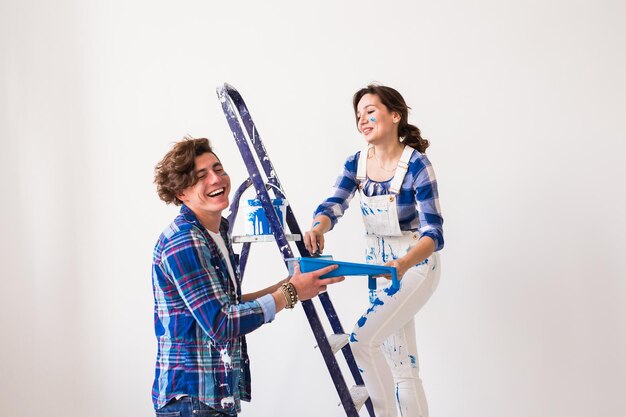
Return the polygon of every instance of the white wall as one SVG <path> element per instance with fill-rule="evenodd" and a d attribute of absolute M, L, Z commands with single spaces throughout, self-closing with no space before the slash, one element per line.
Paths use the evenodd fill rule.
<path fill-rule="evenodd" d="M 215 87 L 226 80 L 238 88 L 246 99 L 302 227 L 308 226 L 311 212 L 329 190 L 346 156 L 363 146 L 353 124 L 350 99 L 355 90 L 373 80 L 399 88 L 413 109 L 411 118 L 433 142 L 429 154 L 437 172 L 445 220 L 444 274 L 438 291 L 418 317 L 417 326 L 423 376 L 433 416 L 618 416 L 626 407 L 622 390 L 626 376 L 626 270 L 623 260 L 626 203 L 622 183 L 626 177 L 623 121 L 626 115 L 626 7 L 623 1 L 560 1 L 318 2 L 92 1 L 5 0 L 0 3 L 0 133 L 1 215 L 0 416 L 149 416 L 155 345 L 152 326 L 151 251 L 158 234 L 178 211 L 159 202 L 152 183 L 153 167 L 174 141 L 187 134 L 210 137 L 237 184 L 244 179 L 243 165 L 215 95 Z M 276 321 L 249 337 L 253 376 L 253 403 L 244 405 L 243 416 L 337 416 L 343 414 L 301 309 L 280 314 Z M 269 244 L 253 248 L 245 285 L 251 291 L 285 276 L 277 250 Z M 360 261 L 360 221 L 354 208 L 328 238 L 328 251 L 338 259 Z M 347 329 L 366 305 L 364 280 L 352 278 L 330 291 Z"/>

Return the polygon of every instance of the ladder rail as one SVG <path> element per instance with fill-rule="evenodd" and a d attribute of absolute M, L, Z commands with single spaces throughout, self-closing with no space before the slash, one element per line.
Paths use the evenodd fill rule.
<path fill-rule="evenodd" d="M 273 186 L 273 190 L 278 198 L 286 198 L 283 188 L 258 131 L 253 121 L 247 106 L 240 93 L 233 87 L 225 82 L 223 89 L 232 101 L 238 112 L 255 151 L 258 159 L 268 180 L 269 185 Z M 290 202 L 286 207 L 286 222 L 291 233 L 303 235 L 295 217 Z M 303 241 L 296 241 L 296 246 L 301 256 L 311 256 L 305 246 Z"/>
<path fill-rule="evenodd" d="M 328 318 L 334 333 L 339 334 L 345 333 L 334 307 L 330 299 L 330 295 L 326 292 L 317 295 Z M 352 351 L 349 344 L 348 344 L 341 349 L 342 353 L 354 380 L 357 385 L 364 385 L 364 381 L 362 377 Z M 375 416 L 373 405 L 371 398 L 368 398 L 365 403 L 368 412 L 371 417 Z"/>
<path fill-rule="evenodd" d="M 276 242 L 286 264 L 286 259 L 294 256 L 287 241 L 285 233 L 268 193 L 270 189 L 277 198 L 286 199 L 284 191 L 243 98 L 235 88 L 226 83 L 216 89 L 225 115 L 250 176 L 236 191 L 234 197 L 236 198 L 228 218 L 231 232 L 236 217 L 241 196 L 248 187 L 254 186 L 271 228 Z M 311 300 L 301 302 L 306 315 L 345 411 L 348 417 L 359 417 L 351 396 L 316 310 Z M 318 296 L 334 333 L 345 333 L 328 294 L 324 292 Z M 364 385 L 350 346 L 346 345 L 341 350 L 356 384 Z M 291 233 L 303 235 L 289 203 L 287 205 L 286 222 Z M 245 267 L 250 249 L 250 243 L 245 243 L 240 258 L 240 270 L 242 274 Z M 311 256 L 301 239 L 295 243 L 301 256 Z M 250 148 L 251 143 L 268 182 L 265 182 Z M 370 416 L 375 417 L 371 399 L 368 398 L 365 404 Z M 241 124 L 245 126 L 246 132 L 242 131 Z"/>
<path fill-rule="evenodd" d="M 287 258 L 293 258 L 293 254 L 266 188 L 272 188 L 275 194 L 277 187 L 282 195 L 276 194 L 284 199 L 284 194 L 276 176 L 275 172 L 250 116 L 240 95 L 236 93 L 246 111 L 238 115 L 234 108 L 236 104 L 230 93 L 237 90 L 226 84 L 222 88 L 218 87 L 217 91 L 223 110 L 249 174 L 249 180 L 255 188 L 259 199 L 264 210 L 277 244 L 285 262 Z M 302 301 L 302 305 L 317 342 L 345 411 L 348 417 L 358 417 L 358 412 L 352 399 L 349 390 L 330 345 L 314 305 L 311 300 Z M 269 169 L 268 181 L 276 187 L 266 187 L 245 135 L 239 122 L 239 116 L 251 128 L 254 135 L 254 143 L 258 143 L 255 149 L 263 167 L 267 175 Z M 298 233 L 300 228 L 288 204 L 288 214 L 287 218 L 290 231 Z M 243 261 L 247 261 L 248 250 Z M 298 246 L 303 248 L 308 256 L 303 244 Z"/>
<path fill-rule="evenodd" d="M 249 178 L 256 191 L 258 197 L 265 212 L 269 224 L 271 228 L 277 244 L 284 258 L 294 257 L 284 232 L 274 208 L 264 181 L 248 144 L 247 139 L 240 125 L 234 106 L 226 88 L 218 88 L 218 95 L 222 104 L 223 110 L 247 169 L 249 174 Z"/>
<path fill-rule="evenodd" d="M 268 155 L 259 133 L 255 126 L 246 104 L 242 96 L 235 88 L 228 84 L 224 84 L 224 88 L 227 90 L 239 112 L 244 125 L 253 145 L 259 160 L 268 179 L 279 189 L 281 193 L 280 197 L 284 198 L 285 196 L 282 186 L 275 169 Z M 337 315 L 328 293 L 321 293 L 319 298 L 323 308 L 328 318 L 334 333 L 340 334 L 345 332 Z M 348 364 L 352 375 L 357 385 L 363 385 L 364 382 L 360 373 L 352 352 L 348 345 L 341 349 L 345 359 Z M 302 234 L 289 204 L 287 207 L 288 212 L 287 217 L 289 229 L 292 233 Z M 312 256 L 304 246 L 303 242 L 296 242 L 303 245 L 297 245 L 301 256 Z M 374 416 L 373 405 L 369 397 L 365 404 L 371 416 Z M 288 221 L 293 219 L 293 224 Z"/>

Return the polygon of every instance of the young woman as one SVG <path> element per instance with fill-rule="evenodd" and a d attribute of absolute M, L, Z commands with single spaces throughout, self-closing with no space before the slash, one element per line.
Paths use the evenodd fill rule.
<path fill-rule="evenodd" d="M 332 197 L 327 199 L 316 209 L 312 227 L 305 235 L 305 245 L 311 253 L 324 251 L 324 233 L 332 229 L 347 208 L 356 191 L 360 193 L 360 203 L 366 234 L 366 263 L 396 267 L 401 289 L 394 290 L 386 278 L 378 278 L 378 289 L 370 292 L 370 307 L 358 321 L 351 336 L 351 346 L 374 406 L 377 417 L 397 416 L 396 401 L 403 417 L 428 417 L 428 409 L 418 367 L 414 317 L 436 289 L 440 276 L 439 251 L 444 245 L 441 213 L 438 198 L 437 184 L 432 166 L 424 153 L 429 144 L 421 135 L 419 128 L 408 123 L 408 107 L 399 92 L 392 88 L 378 85 L 371 85 L 354 93 L 353 102 L 357 127 L 367 143 L 366 148 L 347 158 L 342 175 L 338 178 Z"/>

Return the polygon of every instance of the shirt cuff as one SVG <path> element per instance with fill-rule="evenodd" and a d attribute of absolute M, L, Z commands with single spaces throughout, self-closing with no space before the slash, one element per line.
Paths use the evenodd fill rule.
<path fill-rule="evenodd" d="M 264 323 L 268 323 L 273 321 L 275 317 L 276 313 L 276 305 L 272 294 L 267 294 L 255 300 L 260 304 L 264 317 Z"/>

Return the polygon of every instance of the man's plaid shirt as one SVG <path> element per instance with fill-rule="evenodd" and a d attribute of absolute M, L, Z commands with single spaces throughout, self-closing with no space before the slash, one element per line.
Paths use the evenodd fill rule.
<path fill-rule="evenodd" d="M 155 309 L 155 331 L 158 342 L 155 378 L 152 393 L 155 409 L 161 408 L 173 398 L 185 395 L 193 396 L 219 411 L 231 414 L 240 412 L 240 400 L 250 401 L 250 382 L 249 363 L 244 335 L 256 329 L 266 321 L 259 301 L 241 302 L 241 281 L 237 270 L 226 220 L 222 219 L 220 233 L 227 246 L 231 263 L 235 269 L 236 287 L 230 278 L 226 262 L 216 244 L 191 210 L 183 205 L 179 214 L 160 236 L 154 250 L 152 274 Z"/>

